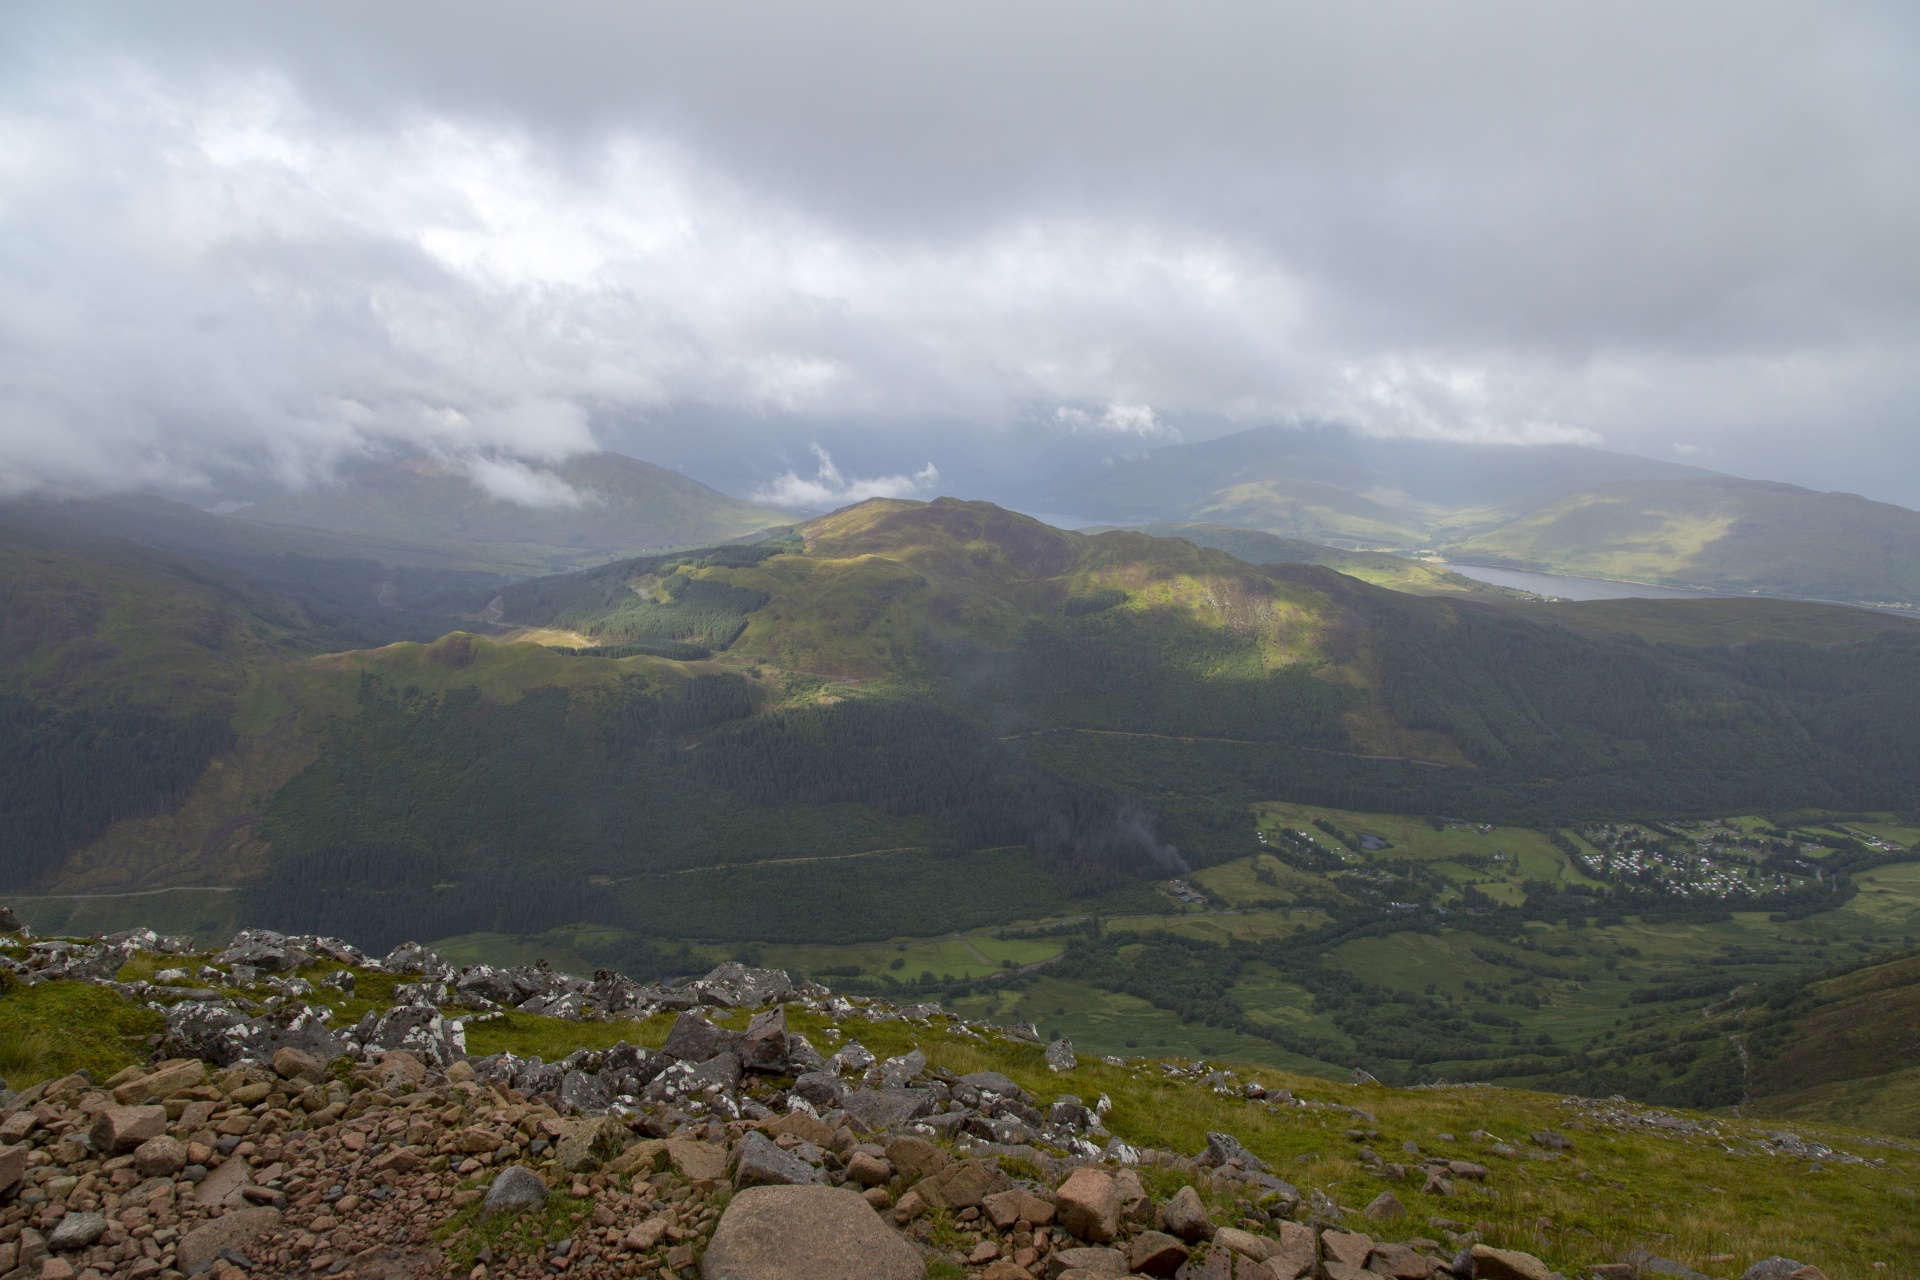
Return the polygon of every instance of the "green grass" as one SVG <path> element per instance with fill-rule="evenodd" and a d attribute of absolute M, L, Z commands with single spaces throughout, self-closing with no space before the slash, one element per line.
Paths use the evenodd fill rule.
<path fill-rule="evenodd" d="M 1208 1131 L 1231 1131 L 1289 1180 L 1357 1208 L 1388 1188 L 1407 1205 L 1413 1224 L 1431 1215 L 1484 1224 L 1489 1244 L 1532 1251 L 1569 1275 L 1643 1245 L 1719 1277 L 1736 1276 L 1753 1262 L 1775 1252 L 1816 1262 L 1835 1280 L 1911 1277 L 1920 1239 L 1909 1192 L 1920 1178 L 1920 1156 L 1908 1148 L 1862 1148 L 1856 1134 L 1837 1128 L 1796 1126 L 1802 1134 L 1885 1158 L 1887 1167 L 1837 1166 L 1812 1174 L 1799 1162 L 1760 1155 L 1750 1140 L 1780 1122 L 1715 1118 L 1715 1135 L 1604 1129 L 1554 1095 L 1488 1087 L 1404 1090 L 1353 1086 L 1270 1068 L 1240 1069 L 1240 1075 L 1319 1102 L 1362 1107 L 1373 1119 L 1361 1123 L 1339 1111 L 1263 1107 L 1166 1078 L 1155 1063 L 1112 1066 L 1083 1052 L 1078 1068 L 1060 1075 L 1045 1069 L 1041 1048 L 994 1036 L 985 1043 L 901 1024 L 850 1020 L 836 1028 L 824 1018 L 795 1010 L 790 1022 L 826 1052 L 852 1036 L 883 1057 L 920 1047 L 934 1065 L 955 1072 L 1003 1070 L 1045 1104 L 1063 1094 L 1113 1099 L 1109 1128 L 1129 1141 L 1191 1154 L 1204 1146 Z M 1493 1170 L 1485 1188 L 1462 1182 L 1454 1198 L 1423 1195 L 1415 1183 L 1380 1183 L 1362 1169 L 1344 1132 L 1357 1123 L 1381 1131 L 1371 1145 L 1389 1155 L 1407 1140 L 1428 1151 L 1486 1163 Z M 1551 1127 L 1573 1139 L 1572 1153 L 1554 1161 L 1503 1160 L 1467 1135 L 1481 1129 L 1526 1147 L 1525 1134 Z M 604 1031 L 592 1025 L 559 1023 L 541 1041 L 553 1057 L 572 1047 L 600 1043 Z"/>
<path fill-rule="evenodd" d="M 0 1078 L 15 1090 L 85 1069 L 94 1081 L 103 1081 L 127 1066 L 146 1058 L 146 1037 L 164 1030 L 164 1021 L 157 1013 L 127 1002 L 106 988 L 74 982 L 48 982 L 29 987 L 0 975 Z"/>

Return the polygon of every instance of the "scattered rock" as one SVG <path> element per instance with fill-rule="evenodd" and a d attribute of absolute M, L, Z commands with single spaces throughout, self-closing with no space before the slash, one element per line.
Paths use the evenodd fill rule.
<path fill-rule="evenodd" d="M 557 1144 L 554 1157 L 557 1165 L 565 1172 L 576 1173 L 590 1171 L 620 1155 L 630 1136 L 624 1123 L 613 1117 L 600 1117 L 578 1123 Z"/>
<path fill-rule="evenodd" d="M 1406 1212 L 1405 1206 L 1389 1191 L 1383 1191 L 1368 1204 L 1363 1211 L 1364 1216 L 1375 1221 L 1389 1221 L 1405 1216 Z"/>
<path fill-rule="evenodd" d="M 1775 1255 L 1752 1264 L 1742 1275 L 1739 1280 L 1786 1280 L 1807 1265 L 1801 1262 Z"/>
<path fill-rule="evenodd" d="M 517 1212 L 543 1206 L 549 1197 L 548 1188 L 537 1173 L 523 1165 L 511 1165 L 496 1176 L 487 1193 L 481 1211 L 481 1217 L 489 1217 L 502 1212 Z"/>
<path fill-rule="evenodd" d="M 1158 1221 L 1159 1228 L 1189 1244 L 1212 1238 L 1213 1225 L 1197 1192 L 1190 1186 L 1183 1186 L 1159 1208 Z"/>
<path fill-rule="evenodd" d="M 1112 1241 L 1118 1233 L 1122 1203 L 1113 1175 L 1103 1170 L 1091 1167 L 1080 1167 L 1058 1188 L 1057 1207 L 1060 1222 L 1071 1234 L 1100 1245 Z"/>
<path fill-rule="evenodd" d="M 914 1184 L 946 1168 L 952 1161 L 952 1157 L 942 1148 L 921 1138 L 910 1136 L 903 1136 L 894 1139 L 885 1146 L 886 1158 L 908 1184 Z"/>
<path fill-rule="evenodd" d="M 957 1162 L 922 1180 L 912 1190 L 930 1207 L 954 1210 L 976 1207 L 988 1196 L 1009 1189 L 1012 1183 L 996 1162 L 974 1159 Z"/>
<path fill-rule="evenodd" d="M 826 1180 L 823 1170 L 781 1148 L 762 1133 L 754 1131 L 747 1134 L 740 1149 L 734 1179 L 736 1187 L 822 1183 Z"/>
<path fill-rule="evenodd" d="M 1556 1273 L 1537 1257 L 1523 1252 L 1506 1250 L 1476 1243 L 1471 1247 L 1470 1254 L 1475 1280 L 1549 1280 Z"/>
<path fill-rule="evenodd" d="M 1235 1163 L 1246 1169 L 1261 1172 L 1267 1172 L 1270 1166 L 1245 1148 L 1234 1135 L 1210 1131 L 1206 1150 L 1199 1157 L 1200 1162 L 1215 1168 Z"/>
<path fill-rule="evenodd" d="M 142 1106 L 134 1107 L 115 1106 L 105 1108 L 98 1113 L 91 1128 L 90 1136 L 94 1149 L 105 1158 L 129 1153 L 148 1140 L 165 1134 L 167 1123 L 166 1109 L 160 1106 Z"/>
<path fill-rule="evenodd" d="M 1058 1073 L 1074 1069 L 1077 1065 L 1077 1059 L 1070 1039 L 1062 1037 L 1051 1042 L 1045 1053 L 1045 1063 L 1051 1071 Z"/>
<path fill-rule="evenodd" d="M 106 1232 L 107 1223 L 103 1214 L 96 1212 L 70 1212 L 59 1221 L 47 1238 L 48 1247 L 57 1252 L 89 1248 Z"/>
<path fill-rule="evenodd" d="M 282 1217 L 280 1210 L 269 1206 L 231 1210 L 218 1218 L 194 1228 L 179 1241 L 176 1268 L 191 1276 L 206 1271 L 221 1254 L 228 1250 L 238 1250 L 279 1228 Z"/>
<path fill-rule="evenodd" d="M 1186 1245 L 1174 1236 L 1158 1231 L 1149 1230 L 1136 1235 L 1129 1245 L 1128 1255 L 1129 1267 L 1135 1273 L 1164 1280 L 1171 1277 L 1188 1258 L 1190 1253 Z"/>
<path fill-rule="evenodd" d="M 1086 1276 L 1109 1277 L 1125 1277 L 1128 1271 L 1128 1255 L 1117 1249 L 1101 1247 L 1075 1247 L 1056 1251 L 1049 1259 L 1048 1273 L 1057 1277 L 1072 1276 L 1076 1271 Z"/>
<path fill-rule="evenodd" d="M 187 1163 L 187 1151 L 184 1143 L 169 1135 L 163 1134 L 143 1142 L 134 1152 L 134 1168 L 144 1178 L 171 1177 L 181 1171 Z"/>
<path fill-rule="evenodd" d="M 1372 1239 L 1363 1233 L 1328 1230 L 1321 1233 L 1320 1242 L 1326 1258 L 1330 1261 L 1342 1263 L 1357 1268 L 1364 1268 L 1374 1247 Z"/>
<path fill-rule="evenodd" d="M 1275 1246 L 1269 1239 L 1235 1227 L 1221 1227 L 1216 1231 L 1213 1242 L 1214 1249 L 1221 1249 L 1250 1258 L 1257 1262 L 1263 1262 L 1274 1252 Z"/>
<path fill-rule="evenodd" d="M 726 1208 L 701 1261 L 702 1280 L 922 1280 L 927 1268 L 918 1250 L 886 1226 L 859 1194 L 849 1189 L 815 1185 L 751 1187 L 736 1194 Z"/>

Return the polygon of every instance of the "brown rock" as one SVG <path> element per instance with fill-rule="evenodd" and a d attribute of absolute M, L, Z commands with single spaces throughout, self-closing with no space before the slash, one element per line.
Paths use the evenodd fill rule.
<path fill-rule="evenodd" d="M 325 1064 L 315 1056 L 293 1047 L 283 1047 L 274 1054 L 271 1063 L 274 1071 L 282 1078 L 288 1080 L 303 1080 L 313 1084 L 325 1079 Z"/>
<path fill-rule="evenodd" d="M 606 1116 L 581 1121 L 570 1129 L 557 1145 L 554 1155 L 555 1162 L 564 1172 L 577 1173 L 591 1171 L 621 1154 L 630 1136 L 625 1123 L 616 1117 Z"/>
<path fill-rule="evenodd" d="M 980 1280 L 1034 1280 L 1032 1273 L 1013 1260 L 999 1259 L 990 1263 L 980 1275 Z"/>
<path fill-rule="evenodd" d="M 996 1163 L 980 1160 L 965 1160 L 950 1166 L 916 1184 L 913 1189 L 931 1207 L 955 1210 L 978 1206 L 985 1197 L 1007 1189 L 1012 1184 Z"/>
<path fill-rule="evenodd" d="M 1327 1280 L 1379 1280 L 1378 1276 L 1371 1272 L 1344 1262 L 1329 1259 L 1321 1265 Z"/>
<path fill-rule="evenodd" d="M 112 1090 L 115 1101 L 121 1105 L 137 1105 L 163 1101 L 206 1083 L 205 1065 L 196 1059 L 166 1061 L 153 1071 L 122 1084 Z"/>
<path fill-rule="evenodd" d="M 918 1250 L 896 1233 L 852 1189 L 813 1185 L 753 1187 L 736 1194 L 725 1209 L 701 1262 L 702 1280 L 923 1280 L 926 1266 Z"/>
<path fill-rule="evenodd" d="M 983 1197 L 980 1208 L 999 1229 L 1005 1230 L 1022 1223 L 1030 1227 L 1049 1224 L 1055 1219 L 1056 1210 L 1053 1204 L 1021 1188 L 1014 1189 Z"/>
<path fill-rule="evenodd" d="M 105 1157 L 117 1156 L 132 1151 L 143 1143 L 166 1132 L 167 1120 L 165 1108 L 161 1106 L 111 1106 L 103 1109 L 96 1115 L 90 1134 L 95 1150 Z"/>
<path fill-rule="evenodd" d="M 456 1131 L 447 1139 L 446 1146 L 453 1152 L 463 1154 L 479 1154 L 496 1150 L 503 1144 L 504 1140 L 499 1134 L 482 1126 L 469 1126 Z"/>
<path fill-rule="evenodd" d="M 626 1175 L 638 1172 L 651 1173 L 662 1171 L 667 1165 L 666 1142 L 656 1139 L 646 1139 L 632 1145 L 605 1167 L 609 1173 Z"/>
<path fill-rule="evenodd" d="M 220 1217 L 196 1227 L 181 1239 L 176 1250 L 176 1268 L 191 1275 L 207 1266 L 224 1249 L 243 1249 L 247 1244 L 278 1229 L 281 1222 L 280 1210 L 268 1207 L 251 1207 L 229 1211 Z"/>
<path fill-rule="evenodd" d="M 1176 1272 L 1176 1280 L 1234 1280 L 1234 1255 L 1224 1250 L 1211 1250 L 1202 1259 L 1191 1259 Z M 1241 1270 L 1249 1273 L 1260 1265 L 1242 1259 Z"/>
<path fill-rule="evenodd" d="M 855 1153 L 847 1163 L 845 1171 L 848 1179 L 864 1187 L 875 1187 L 886 1183 L 893 1175 L 892 1166 L 885 1160 L 863 1151 Z"/>
<path fill-rule="evenodd" d="M 393 1050 L 382 1054 L 371 1071 L 374 1081 L 384 1088 L 408 1084 L 417 1085 L 424 1083 L 428 1071 L 415 1055 L 405 1051 Z"/>
<path fill-rule="evenodd" d="M 408 1174 L 418 1169 L 424 1162 L 419 1155 L 409 1148 L 399 1147 L 383 1153 L 372 1162 L 372 1168 L 377 1172 L 390 1170 L 397 1174 Z"/>
<path fill-rule="evenodd" d="M 1791 1273 L 1787 1280 L 1827 1280 L 1823 1272 L 1817 1266 L 1809 1264 Z"/>
<path fill-rule="evenodd" d="M 664 1144 L 667 1159 L 680 1175 L 694 1181 L 706 1180 L 717 1181 L 726 1179 L 729 1162 L 729 1154 L 726 1148 L 709 1143 L 679 1139 L 667 1139 Z"/>
<path fill-rule="evenodd" d="M 1125 1277 L 1128 1272 L 1128 1256 L 1117 1249 L 1100 1247 L 1078 1247 L 1056 1250 L 1047 1258 L 1047 1274 L 1057 1280 L 1062 1275 L 1077 1271 L 1099 1277 Z"/>
<path fill-rule="evenodd" d="M 210 1172 L 208 1176 L 197 1185 L 194 1191 L 195 1202 L 204 1206 L 240 1203 L 240 1191 L 243 1186 L 252 1184 L 251 1172 L 244 1159 L 229 1159 Z"/>
<path fill-rule="evenodd" d="M 946 1168 L 951 1162 L 951 1157 L 945 1150 L 921 1138 L 903 1135 L 892 1140 L 886 1146 L 887 1159 L 909 1184 L 916 1183 Z"/>
<path fill-rule="evenodd" d="M 1406 1212 L 1404 1205 L 1391 1192 L 1383 1191 L 1369 1203 L 1362 1212 L 1368 1218 L 1377 1221 L 1390 1221 L 1404 1216 Z"/>
<path fill-rule="evenodd" d="M 669 1214 L 662 1213 L 629 1230 L 623 1240 L 624 1246 L 632 1252 L 643 1252 L 653 1249 L 666 1234 L 673 1221 Z"/>
<path fill-rule="evenodd" d="M 1552 1269 L 1539 1259 L 1523 1252 L 1498 1249 L 1482 1244 L 1474 1244 L 1471 1251 L 1475 1280 L 1548 1280 L 1553 1274 Z"/>
<path fill-rule="evenodd" d="M 1163 1280 L 1172 1277 L 1190 1255 L 1186 1245 L 1173 1236 L 1157 1231 L 1145 1231 L 1136 1236 L 1129 1246 L 1129 1266 L 1133 1272 Z"/>
<path fill-rule="evenodd" d="M 1321 1233 L 1320 1242 L 1327 1259 L 1357 1268 L 1364 1268 L 1373 1248 L 1373 1240 L 1363 1233 L 1328 1230 Z"/>
<path fill-rule="evenodd" d="M 1275 1251 L 1274 1243 L 1266 1238 L 1235 1227 L 1221 1227 L 1216 1232 L 1213 1243 L 1216 1249 L 1223 1249 L 1258 1261 L 1264 1261 Z"/>
<path fill-rule="evenodd" d="M 1375 1244 L 1367 1266 L 1370 1271 L 1382 1276 L 1391 1277 L 1395 1280 L 1426 1280 L 1431 1270 L 1430 1263 L 1405 1244 Z"/>
<path fill-rule="evenodd" d="M 0 1147 L 0 1197 L 4 1197 L 9 1190 L 21 1181 L 25 1173 L 29 1149 L 25 1144 Z"/>
<path fill-rule="evenodd" d="M 172 1177 L 188 1164 L 186 1145 L 176 1138 L 163 1134 L 142 1143 L 134 1152 L 134 1166 L 143 1178 Z"/>
<path fill-rule="evenodd" d="M 1183 1186 L 1161 1206 L 1157 1216 L 1159 1228 L 1191 1244 L 1212 1237 L 1213 1226 L 1202 1201 L 1193 1187 Z"/>
<path fill-rule="evenodd" d="M 1113 1177 L 1104 1170 L 1084 1166 L 1075 1170 L 1057 1191 L 1057 1210 L 1061 1225 L 1074 1235 L 1097 1244 L 1104 1244 L 1114 1239 L 1119 1229 L 1121 1202 Z"/>
<path fill-rule="evenodd" d="M 820 1120 L 803 1112 L 793 1112 L 779 1118 L 767 1127 L 767 1133 L 775 1138 L 788 1134 L 822 1148 L 831 1147 L 834 1133 Z"/>
<path fill-rule="evenodd" d="M 1276 1224 L 1277 1244 L 1265 1263 L 1266 1268 L 1273 1280 L 1295 1280 L 1313 1272 L 1319 1256 L 1318 1243 L 1314 1230 L 1302 1224 L 1283 1220 Z"/>
<path fill-rule="evenodd" d="M 908 1190 L 893 1207 L 893 1214 L 895 1222 L 904 1225 L 926 1210 L 926 1203 L 916 1191 Z"/>

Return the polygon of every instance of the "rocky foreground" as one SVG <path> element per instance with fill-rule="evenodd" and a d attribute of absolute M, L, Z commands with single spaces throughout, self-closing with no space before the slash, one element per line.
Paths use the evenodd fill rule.
<path fill-rule="evenodd" d="M 1547 1261 L 1483 1244 L 1470 1224 L 1435 1218 L 1415 1226 L 1390 1190 L 1357 1212 L 1285 1182 L 1228 1133 L 1193 1155 L 1133 1147 L 1104 1128 L 1105 1101 L 1059 1096 L 1043 1111 L 1016 1082 L 991 1070 L 952 1076 L 917 1050 L 881 1061 L 833 1026 L 828 1054 L 788 1028 L 787 1009 L 807 1008 L 834 1022 L 908 1020 L 931 1036 L 992 1037 L 1033 1033 L 960 1023 L 931 1007 L 855 1002 L 773 971 L 726 965 L 682 987 L 645 987 L 609 973 L 587 983 L 543 970 L 454 969 L 418 946 L 375 960 L 333 940 L 249 932 L 195 969 L 159 970 L 152 981 L 125 985 L 114 978 L 133 954 L 184 954 L 185 944 L 143 933 L 89 944 L 39 943 L 5 961 L 13 981 L 92 980 L 150 1004 L 168 1020 L 151 1060 L 96 1083 L 79 1074 L 0 1096 L 0 1280 L 173 1280 L 190 1275 L 239 1276 L 704 1277 L 708 1280 L 914 1280 L 936 1276 L 1015 1280 L 1140 1276 L 1201 1280 L 1549 1280 Z M 463 1008 L 481 1017 L 508 1006 L 581 1021 L 675 1012 L 664 1046 L 577 1051 L 561 1061 L 466 1055 Z M 340 966 L 317 980 L 351 991 L 356 975 L 402 975 L 391 1005 L 337 1031 L 300 971 L 328 961 Z M 1365 1127 L 1348 1131 L 1378 1174 L 1442 1194 L 1489 1176 L 1480 1164 L 1408 1154 L 1400 1164 L 1371 1153 Z M 1825 1280 L 1816 1268 L 1771 1258 L 1745 1280 Z M 1687 1269 L 1640 1256 L 1602 1270 L 1602 1280 Z M 1071 1069 L 1072 1047 L 1056 1041 L 1048 1065 Z M 1265 1106 L 1306 1105 L 1276 1094 Z"/>

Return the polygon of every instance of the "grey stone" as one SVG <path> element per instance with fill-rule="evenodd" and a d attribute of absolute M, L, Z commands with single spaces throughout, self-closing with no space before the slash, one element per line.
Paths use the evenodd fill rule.
<path fill-rule="evenodd" d="M 595 1112 L 604 1111 L 612 1101 L 610 1092 L 600 1077 L 576 1070 L 565 1073 L 559 1092 L 559 1099 L 563 1110 L 569 1108 L 581 1112 Z"/>
<path fill-rule="evenodd" d="M 880 1082 L 879 1087 L 884 1090 L 905 1088 L 909 1082 L 918 1078 L 924 1073 L 927 1062 L 924 1052 L 916 1048 L 909 1053 L 885 1060 L 879 1067 Z"/>
<path fill-rule="evenodd" d="M 829 1061 L 834 1068 L 841 1071 L 863 1071 L 874 1064 L 876 1057 L 856 1039 L 852 1039 L 839 1049 Z"/>
<path fill-rule="evenodd" d="M 1775 1255 L 1752 1264 L 1742 1275 L 1739 1280 L 1785 1280 L 1807 1264 Z"/>
<path fill-rule="evenodd" d="M 229 1210 L 218 1218 L 196 1227 L 180 1240 L 176 1253 L 176 1268 L 192 1276 L 205 1272 L 222 1252 L 230 1249 L 242 1251 L 251 1242 L 278 1229 L 282 1214 L 278 1208 L 262 1206 Z"/>
<path fill-rule="evenodd" d="M 56 1252 L 83 1249 L 92 1246 L 106 1232 L 107 1224 L 104 1215 L 97 1212 L 67 1213 L 54 1228 L 48 1237 L 48 1246 Z"/>
<path fill-rule="evenodd" d="M 1209 1131 L 1207 1148 L 1198 1158 L 1201 1163 L 1217 1168 L 1236 1161 L 1245 1169 L 1257 1172 L 1268 1172 L 1270 1166 L 1245 1148 L 1234 1135 Z"/>
<path fill-rule="evenodd" d="M 981 1092 L 989 1092 L 1016 1099 L 1024 1103 L 1031 1102 L 1030 1095 L 1008 1077 L 996 1071 L 979 1071 L 959 1077 L 959 1082 Z"/>
<path fill-rule="evenodd" d="M 534 1171 L 523 1165 L 515 1164 L 505 1169 L 494 1179 L 483 1202 L 481 1217 L 488 1217 L 501 1212 L 516 1212 L 545 1205 L 549 1195 L 546 1185 Z"/>
<path fill-rule="evenodd" d="M 1182 1187 L 1159 1208 L 1157 1225 L 1160 1229 L 1190 1244 L 1210 1238 L 1214 1229 L 1203 1202 L 1191 1185 Z"/>
<path fill-rule="evenodd" d="M 783 1007 L 755 1015 L 750 1022 L 740 1046 L 740 1054 L 745 1070 L 768 1074 L 784 1074 L 789 1066 L 788 1039 L 785 1011 Z"/>
<path fill-rule="evenodd" d="M 570 1173 L 589 1171 L 616 1157 L 624 1150 L 630 1135 L 624 1123 L 612 1117 L 603 1117 L 576 1124 L 557 1145 L 554 1156 L 555 1162 L 563 1171 Z"/>
<path fill-rule="evenodd" d="M 743 1040 L 740 1034 L 719 1028 L 698 1013 L 687 1011 L 678 1016 L 662 1047 L 662 1053 L 681 1062 L 704 1063 L 723 1053 L 735 1050 Z"/>
<path fill-rule="evenodd" d="M 1046 1064 L 1050 1070 L 1057 1073 L 1072 1070 L 1077 1066 L 1077 1059 L 1070 1039 L 1062 1037 L 1049 1043 L 1044 1056 Z"/>
<path fill-rule="evenodd" d="M 826 1064 L 819 1052 L 803 1034 L 789 1033 L 787 1038 L 788 1046 L 789 1069 L 798 1074 L 807 1073 L 823 1070 Z"/>
<path fill-rule="evenodd" d="M 932 1111 L 938 1103 L 930 1089 L 905 1089 L 871 1090 L 861 1089 L 848 1094 L 841 1100 L 841 1107 L 858 1126 L 869 1131 L 881 1131 L 896 1128 Z"/>
<path fill-rule="evenodd" d="M 727 1008 L 740 1008 L 772 1003 L 786 998 L 793 990 L 792 979 L 784 970 L 753 968 L 734 962 L 729 962 L 719 966 L 690 985 L 704 1003 Z"/>
<path fill-rule="evenodd" d="M 859 1193 L 851 1189 L 816 1185 L 755 1186 L 736 1193 L 724 1211 L 701 1263 L 702 1280 L 923 1280 L 927 1266 L 919 1251 L 886 1225 Z"/>
<path fill-rule="evenodd" d="M 1118 1249 L 1103 1247 L 1076 1247 L 1056 1251 L 1049 1259 L 1049 1273 L 1072 1272 L 1116 1279 L 1128 1275 L 1129 1265 L 1127 1255 Z M 1060 1272 L 1053 1271 L 1056 1266 Z"/>
<path fill-rule="evenodd" d="M 818 1108 L 838 1107 L 848 1091 L 846 1084 L 835 1074 L 825 1071 L 814 1071 L 803 1074 L 796 1078 L 792 1091 Z"/>
<path fill-rule="evenodd" d="M 758 1130 L 748 1132 L 740 1150 L 734 1178 L 736 1187 L 822 1183 L 826 1180 L 823 1171 L 796 1155 L 781 1148 Z"/>

